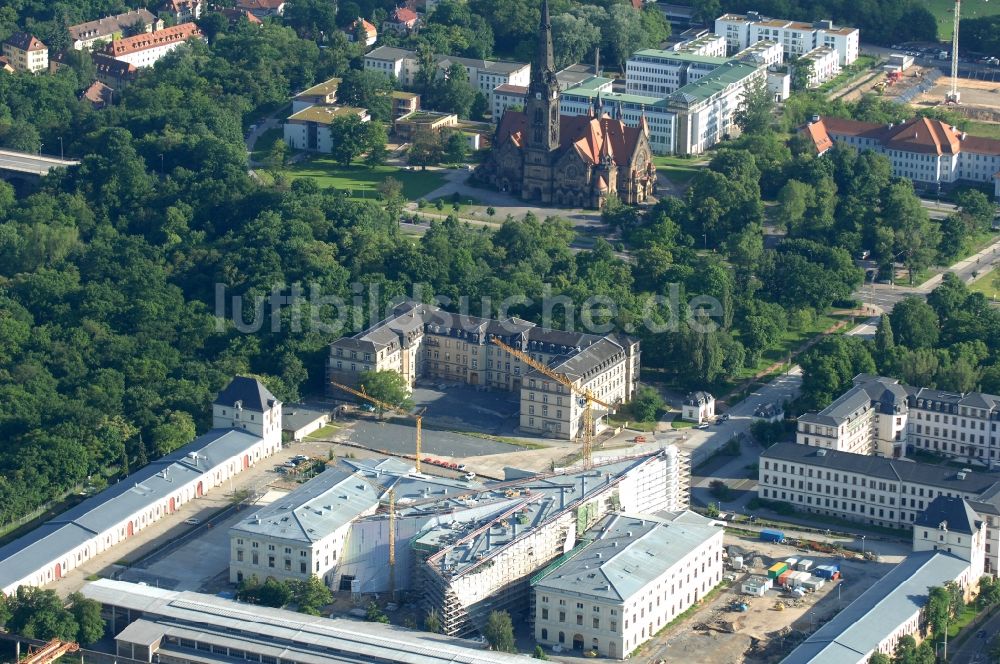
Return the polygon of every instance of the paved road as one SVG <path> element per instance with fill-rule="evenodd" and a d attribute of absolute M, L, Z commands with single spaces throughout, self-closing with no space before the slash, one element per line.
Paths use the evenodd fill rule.
<path fill-rule="evenodd" d="M 37 175 L 46 175 L 52 168 L 79 165 L 80 161 L 60 159 L 56 157 L 5 150 L 0 150 L 0 169 Z"/>
<path fill-rule="evenodd" d="M 953 664 L 996 664 L 1000 659 L 988 657 L 988 650 L 991 639 L 1000 633 L 1000 611 L 991 618 L 981 625 L 971 637 L 966 640 L 958 649 L 953 650 L 949 648 L 949 653 L 948 663 Z"/>

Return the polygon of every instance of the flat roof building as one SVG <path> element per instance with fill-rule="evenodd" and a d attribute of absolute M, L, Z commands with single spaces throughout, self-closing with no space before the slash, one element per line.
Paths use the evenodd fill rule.
<path fill-rule="evenodd" d="M 83 595 L 100 603 L 111 634 L 115 637 L 116 655 L 133 660 L 177 664 L 226 664 L 235 660 L 260 664 L 369 664 L 373 662 L 392 664 L 513 664 L 524 661 L 523 656 L 488 651 L 475 642 L 372 622 L 311 616 L 287 610 L 247 604 L 206 594 L 163 590 L 149 586 L 102 579 L 83 586 Z"/>

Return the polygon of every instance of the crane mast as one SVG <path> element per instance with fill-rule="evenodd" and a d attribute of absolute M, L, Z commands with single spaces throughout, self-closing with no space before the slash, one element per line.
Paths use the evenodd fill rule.
<path fill-rule="evenodd" d="M 593 437 L 593 418 L 592 405 L 597 404 L 612 411 L 612 406 L 596 398 L 590 390 L 585 390 L 578 387 L 564 375 L 557 373 L 544 364 L 535 360 L 529 355 L 506 344 L 498 339 L 494 338 L 490 341 L 500 348 L 510 353 L 529 366 L 567 388 L 571 398 L 574 393 L 583 397 L 584 403 L 582 430 L 580 434 L 582 446 L 582 454 L 584 469 L 590 469 L 593 465 L 592 457 Z"/>
<path fill-rule="evenodd" d="M 951 88 L 945 99 L 946 103 L 958 104 L 960 100 L 960 94 L 957 88 L 958 68 L 959 54 L 958 56 L 960 18 L 961 0 L 955 0 L 954 10 L 953 25 L 952 53 L 951 72 Z"/>
<path fill-rule="evenodd" d="M 415 471 L 421 473 L 422 420 L 424 409 L 415 414 L 411 414 L 397 406 L 384 402 L 369 395 L 362 390 L 358 390 L 334 381 L 330 381 L 332 386 L 344 391 L 368 402 L 387 411 L 395 412 L 403 415 L 413 417 L 415 421 Z"/>

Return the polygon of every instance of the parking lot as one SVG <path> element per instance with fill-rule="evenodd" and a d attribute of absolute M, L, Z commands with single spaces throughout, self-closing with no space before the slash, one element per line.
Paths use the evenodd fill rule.
<path fill-rule="evenodd" d="M 340 437 L 373 450 L 380 450 L 393 454 L 415 454 L 415 426 L 412 421 L 397 419 L 389 421 L 378 421 L 366 418 L 357 420 L 349 424 Z M 523 449 L 514 445 L 486 438 L 468 435 L 452 431 L 443 431 L 425 425 L 422 434 L 422 457 L 432 456 L 465 457 L 515 452 Z"/>
<path fill-rule="evenodd" d="M 419 381 L 411 396 L 416 407 L 425 409 L 424 422 L 443 428 L 474 431 L 496 435 L 514 435 L 519 424 L 518 414 L 519 410 L 518 394 L 506 391 L 478 389 L 464 384 L 424 381 Z"/>

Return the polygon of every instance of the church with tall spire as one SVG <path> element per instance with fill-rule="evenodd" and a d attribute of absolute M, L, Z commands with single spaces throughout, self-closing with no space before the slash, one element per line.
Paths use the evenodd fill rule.
<path fill-rule="evenodd" d="M 599 209 L 611 195 L 629 204 L 643 203 L 655 192 L 655 172 L 649 140 L 649 129 L 644 117 L 639 127 L 627 127 L 622 120 L 594 109 L 587 115 L 565 116 L 560 114 L 560 90 L 555 68 L 548 0 L 542 0 L 536 50 L 533 60 L 530 82 L 523 111 L 506 110 L 498 125 L 490 155 L 474 173 L 477 179 L 498 189 L 542 205 Z"/>

